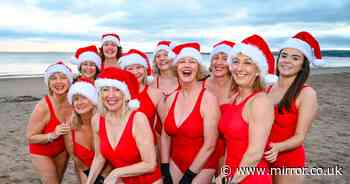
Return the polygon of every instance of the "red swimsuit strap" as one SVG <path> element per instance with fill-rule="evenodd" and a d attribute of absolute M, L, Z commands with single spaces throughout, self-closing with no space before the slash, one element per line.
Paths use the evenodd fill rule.
<path fill-rule="evenodd" d="M 236 103 L 237 98 L 239 94 L 237 91 L 237 94 L 234 99 L 233 102 L 234 105 L 239 105 L 244 104 L 251 98 L 256 94 L 260 92 L 261 91 L 257 91 L 253 92 L 248 96 L 243 99 L 245 100 L 243 100 L 237 104 Z"/>
<path fill-rule="evenodd" d="M 54 110 L 53 105 L 49 97 L 50 96 L 45 96 L 45 100 L 48 106 L 51 118 L 59 120 L 58 119 L 56 115 Z"/>

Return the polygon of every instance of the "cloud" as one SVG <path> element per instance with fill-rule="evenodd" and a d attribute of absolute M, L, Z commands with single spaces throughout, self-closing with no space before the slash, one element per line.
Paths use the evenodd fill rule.
<path fill-rule="evenodd" d="M 350 2 L 345 0 L 336 0 L 332 1 L 320 0 L 293 1 L 283 2 L 278 0 L 262 1 L 258 0 L 244 1 L 228 1 L 224 2 L 204 0 L 185 0 L 171 1 L 151 0 L 147 1 L 107 0 L 102 2 L 95 0 L 81 0 L 73 1 L 65 0 L 59 1 L 49 0 L 45 1 L 35 0 L 19 0 L 15 1 L 5 0 L 0 8 L 0 16 L 4 17 L 0 23 L 0 44 L 11 40 L 24 41 L 28 44 L 32 43 L 54 42 L 61 46 L 67 43 L 75 43 L 67 45 L 64 49 L 74 50 L 75 46 L 86 42 L 97 43 L 101 34 L 107 32 L 117 32 L 121 37 L 123 46 L 127 48 L 140 47 L 147 51 L 151 51 L 158 40 L 165 39 L 175 40 L 179 42 L 196 40 L 202 42 L 204 51 L 209 51 L 212 44 L 222 39 L 227 39 L 238 41 L 251 34 L 258 33 L 267 39 L 273 48 L 277 48 L 279 43 L 299 31 L 304 30 L 312 32 L 316 37 L 320 38 L 321 46 L 334 47 L 338 46 L 350 48 L 350 42 L 346 42 L 350 36 L 350 15 L 348 11 L 350 7 Z"/>

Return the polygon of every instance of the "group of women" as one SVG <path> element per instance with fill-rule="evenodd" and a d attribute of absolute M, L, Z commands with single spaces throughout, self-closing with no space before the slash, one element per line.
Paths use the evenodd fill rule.
<path fill-rule="evenodd" d="M 240 42 L 222 41 L 214 45 L 210 57 L 209 75 L 204 66 L 199 43 L 191 42 L 174 45 L 171 41 L 159 41 L 153 54 L 153 66 L 144 52 L 136 49 L 123 53 L 119 36 L 113 33 L 102 35 L 100 49 L 93 45 L 77 49 L 72 62 L 79 68 L 79 76 L 74 76 L 70 68 L 61 62 L 50 65 L 45 72 L 44 78 L 50 92 L 34 108 L 27 127 L 27 136 L 32 164 L 44 183 L 56 184 L 61 182 L 69 159 L 73 158 L 76 172 L 80 182 L 85 184 L 112 183 L 138 184 L 177 183 L 183 184 L 196 183 L 275 183 L 279 184 L 304 182 L 302 176 L 290 174 L 284 175 L 270 175 L 269 168 L 299 168 L 305 166 L 305 154 L 303 143 L 317 111 L 317 98 L 315 90 L 306 84 L 309 74 L 311 64 L 318 65 L 323 63 L 319 45 L 316 39 L 308 32 L 301 32 L 286 41 L 280 49 L 276 62 L 266 41 L 258 35 L 249 36 Z M 263 174 L 238 172 L 238 168 L 263 168 Z M 229 167 L 231 172 L 220 172 L 222 167 Z"/>

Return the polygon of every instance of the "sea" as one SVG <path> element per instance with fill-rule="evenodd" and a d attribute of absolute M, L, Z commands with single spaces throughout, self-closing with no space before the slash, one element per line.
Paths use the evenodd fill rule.
<path fill-rule="evenodd" d="M 63 61 L 72 68 L 73 72 L 77 73 L 77 67 L 73 65 L 69 62 L 74 53 L 64 52 L 0 52 L 0 78 L 15 78 L 38 77 L 43 76 L 45 69 L 50 65 L 58 61 Z M 322 52 L 323 58 L 328 62 L 322 67 L 333 68 L 350 67 L 350 50 L 328 50 Z M 209 53 L 202 53 L 203 60 L 206 66 L 209 67 Z M 152 53 L 147 53 L 150 59 L 152 57 Z M 275 55 L 278 53 L 274 53 Z"/>

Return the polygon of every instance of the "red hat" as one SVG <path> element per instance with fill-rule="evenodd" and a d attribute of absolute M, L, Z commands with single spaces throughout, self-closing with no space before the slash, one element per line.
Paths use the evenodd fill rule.
<path fill-rule="evenodd" d="M 234 56 L 233 57 L 239 53 L 241 53 L 250 57 L 255 63 L 259 68 L 261 72 L 260 76 L 261 76 L 265 83 L 270 84 L 275 83 L 278 79 L 278 78 L 275 74 L 275 62 L 274 57 L 266 41 L 261 37 L 257 35 L 253 35 L 244 39 L 241 43 L 237 44 L 233 47 L 231 57 Z"/>
<path fill-rule="evenodd" d="M 174 61 L 174 64 L 178 62 L 179 59 L 186 57 L 191 57 L 195 59 L 196 59 L 199 64 L 203 64 L 202 61 L 202 59 L 200 51 L 200 44 L 197 42 L 187 42 L 189 43 L 180 44 L 176 46 L 173 50 L 176 55 L 176 57 Z"/>
<path fill-rule="evenodd" d="M 318 42 L 310 33 L 303 31 L 298 33 L 294 36 L 286 41 L 281 49 L 286 48 L 293 48 L 297 49 L 302 52 L 305 56 L 310 62 L 312 64 L 316 66 L 321 66 L 326 63 L 325 62 L 322 58 L 320 46 Z"/>
<path fill-rule="evenodd" d="M 101 45 L 102 45 L 106 42 L 112 42 L 116 44 L 118 46 L 120 46 L 120 38 L 117 34 L 113 33 L 105 33 L 107 34 L 103 34 L 101 38 Z"/>
<path fill-rule="evenodd" d="M 47 70 L 46 68 L 44 76 L 44 80 L 47 86 L 48 84 L 48 80 L 50 77 L 52 75 L 59 72 L 65 74 L 71 83 L 73 82 L 73 79 L 74 75 L 71 69 L 66 65 L 65 65 L 63 61 L 59 61 L 47 67 Z"/>
<path fill-rule="evenodd" d="M 225 41 L 220 41 L 222 42 L 216 43 L 213 47 L 213 49 L 210 55 L 210 60 L 212 60 L 212 57 L 221 52 L 225 53 L 228 57 L 230 54 L 232 49 L 235 44 L 235 43 L 230 41 L 224 40 Z"/>
<path fill-rule="evenodd" d="M 154 53 L 153 55 L 153 59 L 155 59 L 157 52 L 162 51 L 160 50 L 164 50 L 168 52 L 168 56 L 170 59 L 174 59 L 175 58 L 175 54 L 172 49 L 176 46 L 174 43 L 175 42 L 167 41 L 163 40 L 165 41 L 159 41 L 156 48 L 155 49 L 153 53 Z"/>
<path fill-rule="evenodd" d="M 102 87 L 108 86 L 110 87 L 114 87 L 122 91 L 128 101 L 128 107 L 132 109 L 136 109 L 140 107 L 140 103 L 137 99 L 139 91 L 139 84 L 135 76 L 131 73 L 127 71 L 114 67 L 108 67 L 101 72 L 95 82 L 95 85 L 98 91 L 100 91 Z"/>
<path fill-rule="evenodd" d="M 84 62 L 87 61 L 93 61 L 100 70 L 101 64 L 101 59 L 98 53 L 97 47 L 95 45 L 91 45 L 89 46 L 80 48 L 75 52 L 75 56 L 71 59 L 71 63 L 79 66 Z"/>
<path fill-rule="evenodd" d="M 86 97 L 87 98 L 95 105 L 97 105 L 98 99 L 98 94 L 96 89 L 94 85 L 92 80 L 89 79 L 84 77 L 80 77 L 70 88 L 67 97 L 68 95 L 68 102 L 71 104 L 73 104 L 73 96 L 77 94 L 79 94 Z"/>
<path fill-rule="evenodd" d="M 143 52 L 139 50 L 135 49 L 130 49 L 127 53 L 123 54 L 123 55 L 119 60 L 119 64 L 122 69 L 124 69 L 129 66 L 135 64 L 139 64 L 143 66 L 147 69 L 147 75 L 148 75 L 146 79 L 148 83 L 151 83 L 153 80 L 154 79 L 152 75 L 152 69 L 149 61 L 147 55 Z"/>

